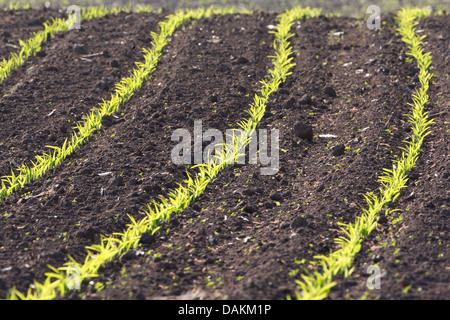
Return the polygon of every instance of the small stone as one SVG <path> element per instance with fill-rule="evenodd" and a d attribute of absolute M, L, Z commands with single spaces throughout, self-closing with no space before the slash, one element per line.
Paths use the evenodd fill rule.
<path fill-rule="evenodd" d="M 245 206 L 243 210 L 248 213 L 251 214 L 256 212 L 257 210 L 256 206 L 252 205 L 248 205 L 246 206 Z"/>
<path fill-rule="evenodd" d="M 122 257 L 122 260 L 126 261 L 131 260 L 137 257 L 135 252 L 131 251 L 127 251 Z"/>
<path fill-rule="evenodd" d="M 150 232 L 146 232 L 142 234 L 140 238 L 140 242 L 144 244 L 150 245 L 154 240 L 154 236 L 149 233 Z"/>
<path fill-rule="evenodd" d="M 359 283 L 355 280 L 347 280 L 345 281 L 341 284 L 345 287 L 352 287 L 357 285 Z"/>
<path fill-rule="evenodd" d="M 242 194 L 246 196 L 251 196 L 255 194 L 255 191 L 252 189 L 247 189 L 243 191 L 242 190 Z"/>
<path fill-rule="evenodd" d="M 202 72 L 204 71 L 200 68 L 196 66 L 193 66 L 193 67 L 189 69 L 190 73 L 197 73 Z"/>
<path fill-rule="evenodd" d="M 287 198 L 291 196 L 292 195 L 291 191 L 287 191 L 283 193 L 282 196 L 283 198 Z"/>
<path fill-rule="evenodd" d="M 377 263 L 381 261 L 382 259 L 383 261 L 383 257 L 379 255 L 372 255 L 372 261 L 375 263 Z"/>
<path fill-rule="evenodd" d="M 332 148 L 332 155 L 335 156 L 340 156 L 344 154 L 345 150 L 345 146 L 342 144 L 340 144 Z"/>
<path fill-rule="evenodd" d="M 160 116 L 161 115 L 157 112 L 156 112 L 150 117 L 153 119 L 158 119 Z"/>
<path fill-rule="evenodd" d="M 36 54 L 37 57 L 45 57 L 47 54 L 45 50 L 40 50 L 42 51 L 38 51 Z"/>
<path fill-rule="evenodd" d="M 389 68 L 388 68 L 385 66 L 381 66 L 379 70 L 381 72 L 385 74 L 389 74 L 389 70 L 390 72 Z"/>
<path fill-rule="evenodd" d="M 430 208 L 435 208 L 435 204 L 434 203 L 430 201 L 431 202 L 427 202 L 425 205 L 425 207 Z"/>
<path fill-rule="evenodd" d="M 300 104 L 310 104 L 312 102 L 312 98 L 311 95 L 307 94 L 304 94 L 299 101 Z"/>
<path fill-rule="evenodd" d="M 411 285 L 411 281 L 405 277 L 404 277 L 400 279 L 399 284 L 404 288 L 405 288 L 410 285 Z"/>
<path fill-rule="evenodd" d="M 241 85 L 239 85 L 235 88 L 237 88 L 238 92 L 240 92 L 244 94 L 247 92 L 247 89 Z"/>
<path fill-rule="evenodd" d="M 271 209 L 275 207 L 276 205 L 272 202 L 266 202 L 265 201 L 264 206 L 266 209 Z"/>
<path fill-rule="evenodd" d="M 120 66 L 117 60 L 112 60 L 111 63 L 111 67 L 115 68 L 119 68 Z"/>
<path fill-rule="evenodd" d="M 133 119 L 136 120 L 140 120 L 145 117 L 145 114 L 141 111 L 140 110 L 138 111 L 133 115 Z"/>
<path fill-rule="evenodd" d="M 300 228 L 307 227 L 308 223 L 307 224 L 307 219 L 303 217 L 297 217 L 291 224 L 291 228 L 294 229 L 298 229 Z"/>
<path fill-rule="evenodd" d="M 312 141 L 313 137 L 313 131 L 311 126 L 300 121 L 294 124 L 294 132 L 295 136 L 296 136 L 303 139 L 307 139 L 310 141 Z"/>
<path fill-rule="evenodd" d="M 123 177 L 119 176 L 115 177 L 110 180 L 110 185 L 113 186 L 123 186 L 124 184 Z"/>
<path fill-rule="evenodd" d="M 286 108 L 288 109 L 293 107 L 293 105 L 294 107 L 296 103 L 296 99 L 292 97 L 286 102 L 285 107 Z"/>
<path fill-rule="evenodd" d="M 282 223 L 280 227 L 281 229 L 285 229 L 289 227 L 289 223 L 287 222 L 283 222 L 285 223 Z"/>
<path fill-rule="evenodd" d="M 81 239 L 85 239 L 93 241 L 95 240 L 96 236 L 99 232 L 100 231 L 95 228 L 91 227 L 86 228 L 88 229 L 78 231 L 75 236 L 76 238 Z"/>
<path fill-rule="evenodd" d="M 249 62 L 250 61 L 246 58 L 241 56 L 242 57 L 239 57 L 236 61 L 237 64 L 245 64 Z"/>
<path fill-rule="evenodd" d="M 385 215 L 381 215 L 378 219 L 378 223 L 383 224 L 387 223 L 388 221 L 388 220 Z"/>
<path fill-rule="evenodd" d="M 143 138 L 143 134 L 137 129 L 135 129 L 133 135 L 134 137 L 139 138 Z"/>
<path fill-rule="evenodd" d="M 271 195 L 270 198 L 271 200 L 280 202 L 283 201 L 283 197 L 278 193 L 275 193 Z"/>
<path fill-rule="evenodd" d="M 74 49 L 77 54 L 87 54 L 87 52 L 86 48 L 82 45 L 76 45 Z"/>
<path fill-rule="evenodd" d="M 98 89 L 103 90 L 107 89 L 107 86 L 105 82 L 103 81 L 101 81 L 96 84 L 96 88 L 100 88 Z"/>
<path fill-rule="evenodd" d="M 176 269 L 176 265 L 174 263 L 162 261 L 159 266 L 161 269 L 168 270 L 174 270 Z"/>
<path fill-rule="evenodd" d="M 413 94 L 412 88 L 413 90 L 414 88 L 414 86 L 412 85 L 407 85 L 405 88 L 405 89 L 409 94 Z"/>
<path fill-rule="evenodd" d="M 217 70 L 217 71 L 221 72 L 225 72 L 230 70 L 230 68 L 226 65 L 220 65 Z"/>
<path fill-rule="evenodd" d="M 328 86 L 324 88 L 324 93 L 332 97 L 336 97 L 337 96 L 335 91 L 333 87 L 329 86 Z"/>
<path fill-rule="evenodd" d="M 104 127 L 110 127 L 113 123 L 114 120 L 112 116 L 108 115 L 104 115 L 102 118 L 101 123 L 103 128 Z"/>

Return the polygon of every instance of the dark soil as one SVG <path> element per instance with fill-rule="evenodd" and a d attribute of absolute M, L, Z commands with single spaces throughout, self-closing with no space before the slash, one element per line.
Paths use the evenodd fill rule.
<path fill-rule="evenodd" d="M 364 20 L 322 17 L 299 22 L 294 28 L 295 36 L 292 40 L 295 53 L 293 73 L 271 99 L 260 128 L 280 129 L 280 169 L 275 176 L 261 176 L 259 165 L 236 165 L 223 171 L 198 200 L 153 236 L 145 238 L 139 250 L 108 264 L 92 282 L 83 284 L 81 292 L 73 292 L 69 298 L 104 299 L 283 299 L 296 292 L 295 282 L 306 269 L 314 270 L 308 261 L 337 248 L 333 240 L 340 235 L 338 222 L 353 222 L 365 206 L 363 194 L 378 189 L 377 175 L 392 165 L 410 131 L 405 114 L 410 112 L 411 95 L 406 88 L 419 86 L 415 64 L 408 63 L 404 44 L 396 34 L 394 18 L 386 14 L 381 32 L 367 30 Z M 105 120 L 103 129 L 63 165 L 18 192 L 16 197 L 0 204 L 0 298 L 14 285 L 24 293 L 33 280 L 43 281 L 48 264 L 58 267 L 66 263 L 68 253 L 78 261 L 84 260 L 86 245 L 99 242 L 100 236 L 120 232 L 129 221 L 127 214 L 139 219 L 144 205 L 172 188 L 185 177 L 185 167 L 172 164 L 169 154 L 177 142 L 171 142 L 171 133 L 178 128 L 187 128 L 192 134 L 194 120 L 202 120 L 204 130 L 214 128 L 225 131 L 247 116 L 245 111 L 271 65 L 273 35 L 269 34 L 267 26 L 276 23 L 274 14 L 256 13 L 252 15 L 216 16 L 201 20 L 177 32 L 168 45 L 151 80 L 134 96 L 114 118 Z M 433 64 L 437 75 L 430 89 L 430 102 L 426 107 L 436 118 L 416 170 L 412 172 L 408 186 L 393 206 L 402 210 L 381 221 L 364 245 L 355 262 L 355 271 L 349 279 L 337 279 L 338 284 L 330 293 L 330 299 L 360 298 L 366 291 L 367 267 L 378 261 L 383 273 L 381 289 L 368 292 L 371 298 L 404 299 L 449 298 L 448 159 L 448 51 L 448 16 L 426 19 L 422 27 L 429 36 L 424 50 L 433 52 Z M 58 138 L 67 136 L 59 130 L 67 120 L 75 122 L 102 98 L 108 97 L 112 88 L 103 91 L 95 86 L 114 71 L 110 61 L 117 59 L 121 76 L 141 57 L 140 48 L 148 45 L 148 36 L 162 17 L 132 14 L 126 16 L 134 22 L 126 27 L 124 15 L 103 25 L 99 19 L 84 25 L 84 31 L 53 39 L 47 45 L 47 56 L 34 58 L 35 69 L 29 74 L 20 71 L 12 75 L 9 90 L 24 77 L 23 85 L 0 101 L 1 110 L 10 110 L 2 126 L 17 120 L 13 130 L 2 131 L 1 170 L 11 162 L 27 161 L 46 144 L 62 143 Z M 108 48 L 111 58 L 98 57 L 86 67 L 74 51 L 74 45 L 87 41 L 90 34 L 93 40 L 85 44 L 91 54 Z M 135 43 L 137 49 L 94 41 L 95 36 L 112 36 L 104 28 L 129 32 L 122 41 Z M 88 76 L 61 65 L 75 60 Z M 39 120 L 31 107 L 34 94 L 39 102 Z M 24 116 L 13 108 L 20 102 L 30 112 Z M 94 77 L 92 63 L 97 63 L 102 76 Z M 79 97 L 92 100 L 78 107 Z M 31 135 L 29 144 L 20 140 L 26 134 Z M 57 67 L 57 71 L 46 70 L 46 64 Z M 65 87 L 63 78 L 76 82 Z M 96 291 L 94 283 L 100 283 L 104 290 Z M 403 291 L 410 283 L 411 288 L 406 296 Z M 393 223 L 401 214 L 404 221 Z M 112 172 L 107 176 L 99 177 L 101 172 Z M 46 116 L 54 109 L 58 110 L 50 117 Z M 391 247 L 393 236 L 397 246 Z"/>
<path fill-rule="evenodd" d="M 382 274 L 380 288 L 369 292 L 369 298 L 392 299 L 449 299 L 450 269 L 449 261 L 450 251 L 450 227 L 449 223 L 450 213 L 450 137 L 450 107 L 449 103 L 450 39 L 445 30 L 450 30 L 450 19 L 446 16 L 428 18 L 416 27 L 425 31 L 424 50 L 432 53 L 435 78 L 433 78 L 429 93 L 430 99 L 427 110 L 434 121 L 431 131 L 422 149 L 422 155 L 410 176 L 409 186 L 395 206 L 401 210 L 386 219 L 379 232 L 373 234 L 365 243 L 364 254 L 358 255 L 355 264 L 356 272 L 348 281 L 356 286 L 350 289 L 341 281 L 331 298 L 356 298 L 366 290 L 367 267 L 378 261 Z"/>
<path fill-rule="evenodd" d="M 157 31 L 158 23 L 163 17 L 155 14 L 131 14 L 121 13 L 116 15 L 109 15 L 102 18 L 82 22 L 81 29 L 57 34 L 44 46 L 37 56 L 30 59 L 0 85 L 0 126 L 6 129 L 9 125 L 10 130 L 0 129 L 0 176 L 10 174 L 10 168 L 24 163 L 29 164 L 36 154 L 51 151 L 44 146 L 51 145 L 62 146 L 65 139 L 70 137 L 72 129 L 79 120 L 104 99 L 108 99 L 114 91 L 114 84 L 129 75 L 129 71 L 135 67 L 134 61 L 143 61 L 142 48 L 151 47 L 150 31 Z M 101 55 L 89 58 L 84 57 L 101 52 Z"/>
<path fill-rule="evenodd" d="M 243 118 L 253 95 L 259 87 L 259 82 L 267 73 L 270 61 L 267 57 L 271 53 L 272 35 L 267 32 L 267 25 L 275 24 L 275 14 L 260 14 L 253 16 L 225 16 L 202 20 L 176 34 L 158 65 L 155 76 L 133 97 L 117 120 L 105 125 L 105 130 L 87 146 L 67 161 L 68 165 L 56 169 L 54 173 L 20 191 L 21 195 L 27 192 L 28 198 L 12 199 L 1 205 L 1 212 L 7 212 L 10 217 L 1 221 L 2 230 L 11 230 L 5 232 L 4 239 L 21 238 L 14 226 L 26 216 L 40 221 L 43 225 L 35 230 L 35 222 L 29 225 L 33 230 L 26 241 L 14 241 L 14 249 L 7 251 L 0 261 L 8 263 L 4 267 L 30 265 L 19 272 L 22 280 L 8 278 L 15 282 L 22 282 L 25 289 L 32 279 L 44 275 L 47 263 L 59 265 L 65 261 L 67 252 L 81 260 L 86 245 L 98 241 L 100 234 L 108 234 L 121 231 L 129 221 L 127 213 L 140 217 L 139 211 L 143 205 L 184 179 L 185 167 L 177 167 L 170 162 L 170 152 L 175 144 L 171 142 L 171 131 L 177 128 L 189 128 L 192 132 L 194 119 L 202 119 L 204 128 L 217 128 L 223 131 Z M 99 177 L 98 173 L 113 171 L 111 176 Z M 39 242 L 31 246 L 30 240 L 37 238 Z M 55 246 L 55 240 L 67 239 Z M 101 188 L 106 189 L 106 196 L 101 195 Z M 216 103 L 210 101 L 214 95 L 218 99 Z M 60 219 L 58 226 L 54 225 L 54 219 Z M 44 247 L 44 242 L 52 248 Z"/>
<path fill-rule="evenodd" d="M 170 233 L 159 238 L 150 246 L 144 244 L 141 250 L 151 255 L 111 264 L 100 281 L 112 283 L 95 297 L 118 298 L 129 292 L 133 292 L 132 298 L 172 298 L 189 293 L 205 299 L 282 299 L 295 293 L 295 274 L 309 264 L 300 263 L 303 259 L 307 262 L 318 254 L 325 254 L 336 248 L 332 240 L 339 235 L 336 222 L 352 222 L 360 212 L 359 206 L 364 204 L 362 194 L 377 189 L 376 173 L 389 166 L 406 134 L 407 125 L 401 115 L 408 111 L 406 104 L 410 97 L 404 87 L 406 76 L 398 57 L 402 50 L 402 43 L 394 37 L 394 30 L 387 28 L 378 36 L 364 29 L 361 21 L 319 18 L 302 22 L 296 32 L 294 47 L 298 54 L 294 73 L 270 103 L 266 117 L 260 127 L 279 128 L 282 141 L 280 148 L 288 151 L 281 152 L 280 171 L 276 176 L 262 177 L 257 166 L 240 167 L 225 171 L 199 200 L 195 209 L 186 211 L 170 228 Z M 298 121 L 313 126 L 314 136 L 312 142 L 296 138 L 295 125 Z M 341 156 L 333 157 L 333 147 L 342 144 L 348 147 Z M 380 71 L 382 65 L 387 65 L 392 70 L 387 74 Z M 312 103 L 301 102 L 305 95 L 312 96 Z M 323 134 L 334 134 L 337 138 L 319 138 Z M 256 212 L 246 213 L 248 206 L 256 207 Z M 344 32 L 344 36 L 333 36 L 337 32 Z M 385 132 L 390 127 L 392 134 Z M 391 17 L 389 25 L 394 26 Z M 400 106 L 393 110 L 392 105 Z"/>
<path fill-rule="evenodd" d="M 17 52 L 20 48 L 19 40 L 26 41 L 31 35 L 31 33 L 44 30 L 44 22 L 48 21 L 52 18 L 62 17 L 63 15 L 56 10 L 6 10 L 8 11 L 0 10 L 0 61 L 4 58 L 8 58 L 12 52 Z"/>

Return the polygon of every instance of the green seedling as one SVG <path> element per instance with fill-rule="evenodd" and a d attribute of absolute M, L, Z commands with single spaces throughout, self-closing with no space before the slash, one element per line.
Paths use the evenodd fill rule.
<path fill-rule="evenodd" d="M 322 255 L 315 257 L 317 266 L 319 264 L 321 270 L 301 276 L 302 280 L 297 280 L 298 291 L 296 293 L 296 298 L 310 300 L 326 298 L 330 289 L 336 285 L 334 277 L 340 273 L 346 278 L 355 270 L 351 266 L 355 255 L 360 251 L 363 238 L 367 237 L 377 225 L 378 215 L 384 210 L 386 215 L 398 210 L 389 210 L 388 205 L 395 201 L 400 194 L 401 190 L 406 187 L 408 173 L 416 163 L 425 137 L 430 133 L 429 128 L 432 123 L 424 109 L 429 99 L 427 93 L 430 81 L 433 76 L 429 69 L 431 65 L 431 53 L 423 53 L 421 42 L 426 36 L 419 36 L 414 28 L 417 24 L 416 19 L 424 17 L 430 14 L 428 10 L 406 8 L 398 12 L 397 19 L 399 26 L 398 30 L 403 40 L 409 47 L 408 54 L 416 60 L 419 68 L 419 78 L 421 86 L 412 96 L 413 103 L 408 103 L 412 108 L 412 114 L 406 115 L 412 127 L 412 134 L 410 139 L 406 142 L 406 146 L 401 148 L 403 152 L 399 160 L 395 160 L 392 169 L 384 169 L 383 174 L 379 178 L 381 185 L 379 197 L 371 193 L 364 196 L 369 207 L 363 210 L 362 215 L 353 223 L 348 224 L 338 223 L 341 227 L 342 236 L 334 240 L 341 247 L 338 251 L 331 252 L 329 256 Z"/>
<path fill-rule="evenodd" d="M 234 146 L 229 147 L 225 146 L 224 151 L 215 155 L 218 161 L 195 166 L 200 172 L 193 177 L 188 174 L 187 180 L 176 189 L 169 192 L 168 197 L 161 197 L 146 206 L 146 217 L 139 221 L 130 216 L 131 222 L 126 230 L 108 237 L 101 236 L 101 244 L 86 247 L 88 253 L 83 264 L 76 262 L 72 257 L 65 266 L 58 269 L 50 266 L 53 272 L 47 273 L 47 277 L 44 283 L 34 282 L 34 289 L 30 289 L 25 296 L 14 287 L 9 294 L 9 299 L 55 299 L 58 295 L 63 296 L 69 292 L 66 283 L 69 276 L 67 270 L 76 265 L 80 271 L 80 281 L 97 276 L 99 268 L 132 248 L 138 248 L 141 235 L 146 232 L 156 233 L 164 222 L 167 222 L 172 214 L 177 214 L 182 211 L 203 193 L 207 186 L 218 174 L 221 170 L 227 167 L 238 158 L 243 147 L 249 144 L 249 140 L 244 134 L 238 137 L 234 136 Z M 246 132 L 252 132 L 261 120 L 265 112 L 269 97 L 290 74 L 290 70 L 294 65 L 289 57 L 292 53 L 289 40 L 293 35 L 290 30 L 295 21 L 303 17 L 317 16 L 321 10 L 295 8 L 282 14 L 278 18 L 278 24 L 275 31 L 270 31 L 275 34 L 274 47 L 275 55 L 270 57 L 273 61 L 273 69 L 269 69 L 269 78 L 261 81 L 262 87 L 259 94 L 254 95 L 253 103 L 247 112 L 251 117 L 238 123 L 239 127 Z M 207 10 L 200 9 L 172 14 L 161 25 L 161 34 L 152 33 L 154 50 L 144 50 L 146 54 L 146 64 L 138 64 L 138 69 L 134 71 L 134 78 L 116 86 L 120 92 L 119 96 L 113 96 L 114 102 L 104 103 L 104 107 L 98 110 L 97 114 L 106 114 L 128 99 L 134 91 L 129 89 L 137 89 L 140 85 L 139 81 L 148 75 L 149 67 L 154 68 L 156 60 L 169 37 L 180 24 L 191 19 L 210 16 L 215 13 L 224 14 L 234 11 L 215 11 L 211 8 Z M 92 127 L 79 127 L 80 133 L 87 135 L 91 132 Z M 90 121 L 101 121 L 101 117 L 94 113 Z M 56 149 L 55 153 L 64 153 Z"/>

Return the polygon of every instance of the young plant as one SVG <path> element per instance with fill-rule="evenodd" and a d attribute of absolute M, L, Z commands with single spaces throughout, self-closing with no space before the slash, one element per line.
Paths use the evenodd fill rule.
<path fill-rule="evenodd" d="M 297 280 L 297 287 L 296 298 L 309 300 L 314 299 L 324 299 L 332 287 L 336 285 L 334 279 L 337 274 L 343 274 L 346 279 L 355 269 L 351 267 L 355 255 L 360 251 L 363 238 L 367 237 L 377 225 L 377 218 L 384 208 L 386 215 L 398 210 L 388 210 L 388 205 L 396 200 L 402 189 L 406 187 L 408 171 L 416 164 L 424 138 L 430 133 L 429 128 L 433 121 L 428 118 L 427 114 L 424 110 L 424 105 L 429 101 L 427 93 L 432 75 L 429 69 L 431 62 L 431 53 L 424 53 L 420 43 L 425 37 L 417 35 L 414 28 L 417 24 L 416 19 L 426 16 L 430 12 L 420 9 L 402 9 L 397 16 L 399 26 L 398 31 L 402 36 L 403 41 L 409 45 L 409 54 L 417 61 L 419 69 L 419 78 L 421 86 L 413 95 L 413 103 L 408 103 L 412 108 L 412 114 L 407 116 L 411 124 L 413 133 L 410 140 L 406 141 L 406 146 L 401 148 L 403 152 L 400 160 L 395 160 L 392 169 L 383 169 L 384 173 L 379 178 L 382 186 L 379 190 L 381 195 L 377 196 L 372 192 L 364 196 L 368 205 L 368 209 L 363 209 L 362 215 L 353 223 L 346 224 L 340 223 L 342 235 L 334 241 L 342 247 L 328 256 L 322 255 L 314 257 L 317 261 L 313 264 L 320 266 L 321 271 L 316 271 L 312 274 L 301 275 L 302 281 Z"/>
<path fill-rule="evenodd" d="M 238 157 L 241 149 L 249 143 L 248 136 L 241 135 L 236 137 L 234 147 L 226 148 L 216 156 L 217 161 L 197 166 L 199 171 L 195 178 L 188 174 L 186 180 L 177 189 L 170 191 L 168 197 L 161 197 L 147 205 L 145 210 L 146 216 L 140 222 L 129 216 L 131 222 L 126 230 L 108 237 L 101 236 L 101 243 L 87 247 L 88 253 L 84 263 L 80 264 L 71 258 L 69 263 L 59 269 L 51 268 L 54 272 L 46 274 L 47 278 L 43 284 L 34 282 L 35 290 L 30 289 L 26 295 L 19 292 L 13 287 L 8 299 L 54 299 L 59 295 L 64 296 L 69 290 L 66 284 L 70 277 L 69 270 L 75 268 L 79 269 L 80 281 L 96 276 L 99 268 L 109 261 L 118 257 L 133 248 L 137 248 L 142 234 L 148 232 L 153 234 L 161 228 L 162 224 L 168 221 L 173 213 L 177 214 L 182 211 L 203 193 L 209 183 L 225 168 Z M 295 8 L 280 15 L 274 45 L 275 52 L 273 69 L 269 71 L 269 81 L 262 81 L 261 93 L 255 96 L 253 103 L 248 111 L 250 118 L 241 121 L 239 125 L 245 132 L 254 130 L 262 118 L 270 95 L 274 92 L 290 73 L 289 71 L 294 65 L 289 57 L 292 52 L 288 40 L 292 35 L 289 30 L 296 20 L 304 16 L 308 17 L 318 15 L 319 10 Z M 161 27 L 161 34 L 166 34 L 166 39 L 174 31 L 176 26 L 189 17 L 196 18 L 221 12 L 210 9 L 191 11 L 171 15 Z M 160 40 L 154 33 L 154 46 L 162 48 L 165 41 Z"/>

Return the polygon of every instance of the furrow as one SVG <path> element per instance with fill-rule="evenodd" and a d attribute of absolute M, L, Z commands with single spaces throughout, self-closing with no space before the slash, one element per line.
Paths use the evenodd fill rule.
<path fill-rule="evenodd" d="M 16 52 L 11 53 L 11 55 L 9 59 L 4 58 L 0 63 L 0 84 L 7 78 L 12 71 L 25 63 L 25 62 L 30 56 L 35 55 L 41 50 L 41 46 L 47 41 L 47 39 L 57 33 L 68 30 L 69 26 L 75 23 L 75 15 L 71 15 L 67 20 L 62 18 L 55 18 L 44 23 L 44 30 L 35 32 L 30 38 L 25 41 L 19 41 L 20 45 L 20 49 Z M 92 7 L 85 10 L 81 15 L 81 20 L 103 17 L 108 14 L 120 12 L 120 8 L 108 9 L 104 7 Z"/>
<path fill-rule="evenodd" d="M 153 43 L 153 49 L 143 49 L 145 63 L 136 62 L 137 67 L 131 71 L 129 78 L 123 78 L 120 82 L 115 85 L 116 89 L 110 100 L 101 103 L 99 108 L 95 108 L 88 114 L 84 116 L 84 120 L 80 121 L 76 124 L 75 130 L 71 137 L 66 139 L 61 147 L 50 147 L 55 151 L 36 156 L 36 160 L 30 167 L 26 164 L 18 164 L 17 172 L 12 171 L 11 175 L 2 178 L 2 186 L 0 190 L 0 200 L 4 202 L 10 195 L 30 182 L 42 177 L 46 172 L 62 163 L 66 157 L 72 154 L 88 140 L 92 133 L 100 129 L 102 125 L 102 117 L 111 115 L 117 111 L 119 107 L 129 100 L 140 88 L 144 82 L 154 70 L 164 47 L 167 43 L 174 30 L 181 24 L 192 19 L 198 18 L 206 14 L 210 15 L 214 12 L 211 8 L 206 11 L 202 10 L 190 11 L 187 13 L 180 12 L 174 15 L 169 19 L 160 24 L 161 32 L 158 34 L 152 32 Z"/>
<path fill-rule="evenodd" d="M 10 130 L 0 130 L 0 177 L 10 175 L 12 170 L 23 164 L 30 165 L 35 156 L 50 151 L 46 146 L 61 146 L 76 124 L 84 118 L 92 108 L 111 96 L 114 91 L 114 84 L 127 77 L 135 62 L 145 62 L 141 48 L 147 48 L 151 40 L 150 31 L 157 31 L 158 24 L 164 16 L 151 13 L 127 13 L 123 12 L 82 22 L 82 30 L 73 30 L 59 34 L 47 42 L 40 52 L 40 57 L 30 57 L 27 62 L 28 71 L 22 70 L 9 77 L 5 82 L 10 84 L 8 89 L 0 100 L 0 127 L 9 126 Z"/>
<path fill-rule="evenodd" d="M 171 150 L 175 144 L 171 139 L 171 133 L 178 128 L 186 128 L 193 131 L 193 119 L 201 119 L 205 128 L 212 127 L 224 131 L 247 115 L 244 108 L 252 102 L 251 96 L 260 88 L 259 80 L 266 76 L 273 39 L 267 32 L 267 25 L 274 25 L 275 15 L 262 13 L 255 15 L 218 15 L 202 19 L 175 32 L 160 59 L 151 79 L 127 103 L 122 111 L 104 122 L 100 133 L 95 135 L 87 145 L 66 160 L 67 165 L 61 166 L 23 189 L 25 195 L 17 199 L 12 198 L 0 205 L 0 212 L 8 212 L 7 219 L 0 219 L 0 229 L 7 230 L 3 235 L 4 240 L 15 238 L 19 230 L 21 241 L 6 242 L 9 254 L 0 255 L 0 268 L 22 266 L 25 258 L 27 265 L 33 265 L 34 274 L 43 275 L 47 269 L 45 264 L 62 265 L 68 252 L 78 260 L 85 260 L 84 247 L 99 241 L 100 232 L 106 235 L 121 231 L 129 221 L 127 213 L 139 220 L 142 216 L 139 212 L 144 204 L 159 195 L 167 196 L 167 189 L 173 188 L 186 177 L 185 167 L 176 165 L 170 161 Z M 25 229 L 15 230 L 11 228 L 26 216 Z M 61 234 L 64 241 L 55 246 L 51 240 Z M 55 211 L 64 213 L 57 216 L 58 223 L 52 227 Z M 224 25 L 234 25 L 237 31 L 225 30 Z M 42 223 L 42 228 L 33 228 L 35 219 Z M 249 60 L 245 63 L 236 63 L 243 55 Z M 7 282 L 22 283 L 19 277 L 13 281 L 10 277 Z M 188 47 L 193 43 L 199 47 L 194 50 Z M 29 248 L 23 257 L 23 247 Z M 223 84 L 229 84 L 229 88 L 222 88 Z M 38 237 L 38 242 L 31 242 Z M 27 270 L 22 270 L 21 277 Z"/>
<path fill-rule="evenodd" d="M 8 57 L 11 53 L 20 50 L 20 45 L 19 40 L 28 37 L 32 32 L 36 32 L 44 29 L 43 23 L 49 20 L 53 17 L 61 17 L 61 13 L 55 10 L 40 11 L 28 10 L 0 10 L 0 61 L 4 58 Z"/>
<path fill-rule="evenodd" d="M 240 152 L 249 143 L 247 135 L 242 135 L 236 138 L 234 147 L 224 147 L 222 152 L 217 155 L 217 162 L 200 165 L 198 174 L 194 177 L 189 176 L 183 185 L 169 193 L 169 198 L 161 198 L 147 205 L 146 217 L 138 221 L 131 217 L 132 222 L 126 230 L 113 236 L 102 238 L 101 244 L 88 247 L 89 252 L 84 264 L 77 263 L 73 260 L 64 267 L 58 269 L 52 268 L 54 272 L 48 274 L 48 278 L 43 284 L 35 283 L 35 291 L 30 290 L 26 296 L 13 289 L 10 298 L 54 298 L 59 293 L 63 295 L 67 292 L 67 280 L 70 280 L 71 272 L 74 268 L 79 271 L 80 280 L 88 279 L 95 275 L 100 267 L 109 261 L 119 256 L 132 248 L 137 248 L 142 235 L 147 233 L 154 234 L 160 228 L 161 224 L 169 220 L 172 214 L 181 212 L 204 191 L 206 187 L 219 173 L 231 163 L 235 161 Z M 238 124 L 244 132 L 253 132 L 263 116 L 267 102 L 270 96 L 288 76 L 293 65 L 289 57 L 292 52 L 289 43 L 289 39 L 292 35 L 289 30 L 296 20 L 306 15 L 314 15 L 318 13 L 314 10 L 296 8 L 281 15 L 276 31 L 276 40 L 274 44 L 275 53 L 273 65 L 273 69 L 269 71 L 269 81 L 262 81 L 261 93 L 255 95 L 253 103 L 248 112 L 251 117 L 242 121 Z"/>
<path fill-rule="evenodd" d="M 427 11 L 419 9 L 403 9 L 398 14 L 399 31 L 402 36 L 403 41 L 409 45 L 409 54 L 417 61 L 421 86 L 412 96 L 413 100 L 412 109 L 412 114 L 408 115 L 412 128 L 412 134 L 405 147 L 400 159 L 394 162 L 392 169 L 385 169 L 379 179 L 381 185 L 379 197 L 372 192 L 365 195 L 368 207 L 353 223 L 346 224 L 340 223 L 342 235 L 334 240 L 341 248 L 327 255 L 316 256 L 318 269 L 311 274 L 305 274 L 297 282 L 299 290 L 296 294 L 297 299 L 325 299 L 332 287 L 336 285 L 334 278 L 339 274 L 343 274 L 346 279 L 353 272 L 352 263 L 355 255 L 360 251 L 362 241 L 376 228 L 378 217 L 384 210 L 385 217 L 396 210 L 389 207 L 400 195 L 401 190 L 406 187 L 408 173 L 416 163 L 425 137 L 430 133 L 429 128 L 432 122 L 424 110 L 424 106 L 428 101 L 427 93 L 432 75 L 429 70 L 431 63 L 430 53 L 423 53 L 421 46 L 421 41 L 425 37 L 415 34 L 415 19 L 428 15 Z"/>
<path fill-rule="evenodd" d="M 449 221 L 450 191 L 447 187 L 450 175 L 450 134 L 450 122 L 447 115 L 450 111 L 450 105 L 447 98 L 450 93 L 447 70 L 450 63 L 448 56 L 448 44 L 443 40 L 450 29 L 450 20 L 448 15 L 434 15 L 420 20 L 417 30 L 424 30 L 423 34 L 427 35 L 422 44 L 425 51 L 433 53 L 432 71 L 435 75 L 431 81 L 429 91 L 430 101 L 425 107 L 429 115 L 434 121 L 433 129 L 421 151 L 427 157 L 419 157 L 418 162 L 409 175 L 407 192 L 397 200 L 399 211 L 392 214 L 378 224 L 377 231 L 372 233 L 364 242 L 360 254 L 355 257 L 353 274 L 347 279 L 338 279 L 338 287 L 344 287 L 345 283 L 353 284 L 351 290 L 331 290 L 329 299 L 357 299 L 361 297 L 369 299 L 393 300 L 404 299 L 441 299 L 449 294 L 448 284 L 450 277 L 447 258 L 450 254 L 450 249 L 448 233 Z M 370 266 L 373 272 L 367 272 Z"/>

